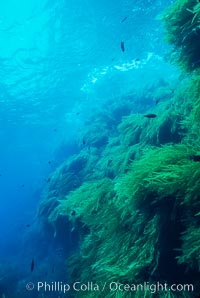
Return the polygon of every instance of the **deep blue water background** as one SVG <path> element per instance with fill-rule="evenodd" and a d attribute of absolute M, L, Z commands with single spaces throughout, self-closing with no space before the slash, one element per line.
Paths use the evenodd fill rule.
<path fill-rule="evenodd" d="M 172 1 L 160 0 L 139 1 L 121 0 L 113 1 L 103 0 L 99 1 L 89 0 L 36 0 L 24 1 L 9 0 L 4 3 L 0 3 L 0 207 L 0 262 L 17 258 L 18 253 L 23 250 L 22 246 L 28 230 L 35 220 L 35 216 L 41 192 L 46 183 L 48 175 L 68 156 L 77 150 L 76 137 L 91 108 L 105 105 L 106 100 L 112 97 L 123 95 L 135 88 L 140 88 L 150 80 L 169 77 L 175 69 L 164 62 L 163 57 L 168 49 L 163 40 L 163 31 L 160 21 L 155 17 Z M 140 58 L 140 65 L 136 70 L 133 60 Z M 125 53 L 121 51 L 120 44 L 123 40 L 125 44 Z M 122 23 L 124 16 L 128 18 Z M 77 118 L 77 111 L 81 113 Z"/>

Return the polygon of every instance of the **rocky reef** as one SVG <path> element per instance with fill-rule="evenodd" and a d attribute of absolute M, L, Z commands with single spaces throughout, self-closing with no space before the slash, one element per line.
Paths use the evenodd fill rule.
<path fill-rule="evenodd" d="M 119 293 L 107 291 L 103 292 L 83 291 L 71 293 L 72 297 L 194 297 L 199 292 L 200 268 L 200 195 L 199 191 L 200 179 L 200 47 L 200 4 L 193 0 L 177 0 L 162 16 L 166 29 L 166 39 L 172 46 L 171 59 L 183 68 L 189 75 L 180 81 L 174 89 L 167 80 L 164 85 L 160 83 L 149 90 L 148 95 L 152 101 L 150 108 L 145 113 L 152 113 L 157 116 L 152 119 L 144 116 L 142 110 L 134 110 L 133 103 L 138 101 L 136 94 L 126 100 L 113 101 L 109 106 L 109 113 L 99 110 L 83 130 L 82 138 L 86 140 L 80 151 L 65 162 L 52 174 L 50 182 L 44 193 L 38 214 L 43 221 L 45 227 L 51 227 L 55 237 L 58 232 L 64 235 L 67 227 L 69 233 L 78 232 L 78 248 L 66 259 L 71 283 L 76 281 L 100 283 L 113 281 L 124 284 L 148 282 L 152 283 L 161 282 L 171 284 L 193 284 L 195 292 L 166 292 L 152 293 L 148 291 L 131 293 L 124 291 Z"/>

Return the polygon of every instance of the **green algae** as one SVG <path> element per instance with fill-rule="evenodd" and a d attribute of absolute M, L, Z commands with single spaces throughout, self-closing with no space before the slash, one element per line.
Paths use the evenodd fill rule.
<path fill-rule="evenodd" d="M 149 194 L 156 192 L 159 199 L 169 195 L 175 195 L 182 198 L 182 203 L 186 204 L 196 200 L 198 195 L 198 186 L 200 182 L 199 172 L 200 168 L 199 163 L 192 161 L 189 157 L 195 154 L 199 154 L 200 152 L 194 148 L 183 144 L 176 145 L 167 145 L 160 148 L 152 147 L 146 148 L 144 151 L 144 155 L 137 161 L 133 162 L 128 173 L 116 184 L 116 188 L 121 196 L 126 196 L 131 200 L 130 205 L 134 203 L 137 207 L 137 202 L 142 203 L 145 201 Z"/>
<path fill-rule="evenodd" d="M 167 102 L 156 107 L 156 112 L 164 115 L 154 121 L 149 121 L 141 115 L 132 115 L 122 118 L 120 124 L 116 129 L 119 135 L 111 138 L 99 155 L 94 150 L 87 155 L 84 149 L 69 162 L 64 163 L 54 174 L 53 184 L 57 179 L 62 186 L 64 181 L 60 181 L 61 173 L 66 172 L 72 178 L 77 168 L 77 164 L 81 164 L 79 173 L 80 185 L 73 189 L 68 185 L 55 200 L 52 196 L 52 208 L 45 210 L 49 222 L 56 228 L 59 217 L 66 217 L 71 223 L 71 231 L 78 230 L 80 234 L 80 249 L 67 260 L 71 281 L 82 280 L 102 281 L 131 282 L 139 283 L 144 281 L 171 280 L 170 274 L 165 269 L 169 258 L 173 259 L 171 271 L 176 271 L 180 267 L 189 268 L 195 272 L 199 271 L 199 254 L 200 248 L 199 237 L 199 216 L 200 208 L 198 191 L 200 183 L 200 163 L 193 160 L 191 156 L 200 155 L 199 145 L 190 143 L 196 127 L 197 111 L 198 107 L 191 104 L 191 93 L 194 97 L 194 101 L 198 102 L 198 78 L 194 76 L 188 83 L 180 87 Z M 159 132 L 167 117 L 171 119 L 169 138 L 164 143 L 159 136 Z M 109 293 L 95 293 L 95 297 L 133 297 L 126 293 Z M 160 297 L 191 297 L 186 293 L 159 293 Z M 75 297 L 94 297 L 92 293 L 76 293 Z M 179 137 L 176 142 L 173 138 L 173 127 Z M 171 226 L 171 230 L 166 239 L 166 228 Z M 163 235 L 165 235 L 166 248 L 162 247 Z M 145 297 L 139 293 L 134 293 L 134 297 Z M 148 291 L 144 296 L 153 297 Z"/>
<path fill-rule="evenodd" d="M 199 49 L 200 25 L 200 4 L 195 0 L 176 0 L 166 11 L 162 16 L 166 29 L 166 41 L 173 46 L 171 58 L 171 61 L 177 63 L 184 70 L 188 72 L 200 67 L 199 61 L 200 59 Z"/>
<path fill-rule="evenodd" d="M 200 171 L 199 164 L 190 159 L 191 155 L 198 153 L 195 149 L 184 144 L 166 145 L 162 147 L 153 147 L 145 148 L 141 157 L 131 163 L 128 172 L 119 177 L 116 184 L 110 179 L 86 182 L 76 190 L 72 191 L 51 214 L 50 221 L 56 220 L 57 216 L 63 215 L 69 218 L 73 223 L 73 229 L 79 229 L 82 233 L 80 251 L 73 255 L 69 261 L 71 268 L 71 276 L 73 280 L 100 280 L 125 282 L 123 281 L 131 281 L 134 276 L 134 282 L 141 282 L 147 274 L 151 279 L 159 266 L 160 254 L 159 242 L 162 237 L 162 227 L 165 221 L 163 214 L 172 222 L 177 215 L 180 207 L 184 212 L 184 216 L 178 219 L 184 222 L 183 227 L 185 231 L 176 236 L 182 239 L 182 245 L 180 249 L 184 255 L 186 251 L 189 258 L 184 258 L 181 254 L 177 255 L 177 265 L 183 263 L 188 265 L 195 264 L 198 260 L 199 243 L 196 238 L 191 254 L 188 254 L 187 224 L 196 215 L 198 198 L 198 186 L 200 182 Z M 172 207 L 168 211 L 160 204 L 161 200 L 165 201 L 165 206 L 171 203 Z M 193 227 L 193 233 L 197 236 L 199 232 L 198 227 Z M 188 205 L 194 208 L 187 214 Z M 179 249 L 175 245 L 174 250 Z M 77 269 L 76 263 L 80 264 Z"/>
<path fill-rule="evenodd" d="M 194 160 L 193 156 L 200 156 L 200 139 L 199 135 L 200 111 L 200 84 L 199 71 L 194 63 L 197 58 L 197 41 L 190 36 L 192 30 L 199 27 L 200 8 L 195 1 L 177 0 L 163 16 L 167 31 L 167 40 L 174 46 L 172 59 L 187 71 L 192 71 L 191 75 L 178 84 L 176 90 L 171 90 L 168 86 L 149 90 L 148 97 L 155 101 L 162 100 L 148 111 L 157 115 L 156 119 L 145 119 L 142 113 L 133 113 L 130 108 L 130 103 L 123 102 L 125 112 L 123 118 L 120 111 L 122 107 L 114 103 L 107 116 L 101 111 L 98 117 L 90 122 L 85 132 L 84 137 L 91 146 L 89 151 L 85 148 L 58 168 L 53 175 L 40 208 L 40 216 L 47 216 L 48 222 L 56 228 L 56 224 L 61 216 L 71 221 L 71 231 L 78 230 L 80 234 L 80 248 L 67 259 L 67 264 L 71 281 L 81 281 L 135 283 L 163 281 L 176 282 L 176 277 L 180 283 L 188 279 L 197 288 L 200 266 L 200 259 L 199 255 L 200 247 L 200 196 L 199 192 L 200 178 L 200 162 Z M 153 294 L 148 291 L 143 293 L 109 292 L 104 293 L 98 292 L 74 293 L 74 297 L 177 297 L 191 297 L 191 293 L 183 292 L 161 292 Z M 113 120 L 115 124 L 110 133 L 109 127 Z M 168 262 L 171 266 L 169 271 Z"/>
<path fill-rule="evenodd" d="M 194 269 L 198 271 L 200 271 L 200 253 L 199 255 L 200 247 L 200 236 L 199 238 L 200 232 L 199 221 L 200 220 L 196 221 L 196 224 L 192 222 L 193 223 L 188 223 L 188 225 L 187 230 L 183 233 L 182 238 L 183 244 L 181 248 L 181 254 L 178 258 L 178 263 L 180 264 L 184 264 L 186 263 L 189 267 Z"/>

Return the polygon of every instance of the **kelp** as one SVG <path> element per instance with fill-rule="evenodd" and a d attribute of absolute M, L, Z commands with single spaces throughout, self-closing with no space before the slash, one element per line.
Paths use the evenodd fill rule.
<path fill-rule="evenodd" d="M 112 179 L 114 179 L 119 175 L 124 173 L 127 171 L 130 164 L 136 157 L 138 153 L 139 148 L 138 144 L 130 146 L 127 146 L 119 143 L 119 138 L 114 138 L 109 140 L 109 142 L 104 151 L 102 152 L 101 157 L 97 164 L 98 172 L 102 177 L 108 177 Z"/>
<path fill-rule="evenodd" d="M 181 248 L 181 254 L 178 258 L 178 263 L 181 264 L 187 264 L 189 268 L 191 268 L 197 271 L 198 273 L 200 270 L 200 253 L 199 255 L 200 249 L 200 220 L 197 221 L 199 222 L 195 225 L 194 223 L 190 223 L 188 227 L 184 233 L 183 232 L 182 238 L 183 244 Z"/>
<path fill-rule="evenodd" d="M 121 200 L 122 197 L 127 200 L 127 205 L 136 208 L 141 204 L 152 204 L 152 201 L 148 201 L 150 196 L 152 195 L 159 200 L 168 196 L 174 195 L 180 199 L 182 204 L 196 203 L 199 196 L 198 191 L 198 186 L 200 182 L 200 163 L 192 161 L 192 156 L 199 155 L 200 151 L 196 148 L 190 147 L 184 144 L 179 144 L 177 145 L 167 145 L 160 148 L 153 147 L 145 148 L 143 152 L 143 156 L 138 160 L 132 163 L 129 170 L 125 175 L 121 177 L 116 185 L 116 189 L 119 195 L 118 199 Z"/>
<path fill-rule="evenodd" d="M 170 274 L 165 270 L 169 257 L 173 265 L 171 270 L 179 274 L 181 266 L 187 267 L 194 272 L 199 271 L 199 224 L 200 200 L 198 191 L 200 183 L 200 163 L 193 158 L 200 155 L 198 144 L 192 146 L 187 138 L 193 125 L 192 120 L 195 114 L 190 100 L 186 100 L 193 91 L 198 101 L 198 88 L 191 84 L 185 85 L 187 92 L 183 89 L 173 95 L 173 103 L 169 109 L 176 123 L 175 111 L 179 107 L 185 116 L 178 125 L 186 130 L 177 144 L 171 142 L 162 144 L 159 138 L 155 138 L 161 126 L 156 130 L 153 120 L 145 119 L 140 115 L 133 115 L 123 118 L 119 128 L 119 136 L 112 137 L 99 155 L 92 149 L 89 154 L 85 149 L 71 160 L 62 165 L 49 188 L 64 175 L 78 174 L 81 179 L 80 185 L 74 188 L 67 188 L 63 191 L 61 196 L 49 198 L 50 206 L 41 205 L 42 212 L 48 216 L 48 221 L 56 231 L 63 219 L 70 221 L 70 225 L 66 224 L 72 233 L 78 230 L 80 237 L 79 249 L 74 253 L 67 260 L 71 282 L 78 280 L 97 282 L 101 281 L 132 282 L 138 283 L 145 280 L 155 282 L 170 279 Z M 149 292 L 144 295 L 150 297 L 191 297 L 188 293 L 158 293 L 153 296 Z M 106 293 L 95 292 L 95 297 L 129 297 L 129 293 Z M 130 139 L 136 137 L 133 122 L 140 131 L 139 141 L 129 144 Z M 93 293 L 74 293 L 74 297 L 93 297 Z M 140 293 L 134 293 L 134 297 L 145 297 Z M 163 239 L 165 234 L 166 247 L 162 247 Z M 134 122 L 136 118 L 142 120 L 143 124 Z M 182 271 L 180 277 L 184 279 L 187 274 Z M 159 110 L 165 109 L 165 104 L 161 104 Z M 171 226 L 170 231 L 167 235 L 165 230 Z M 186 115 L 190 109 L 190 116 Z"/>
<path fill-rule="evenodd" d="M 122 117 L 130 114 L 133 107 L 133 98 L 137 96 L 134 92 L 130 94 L 125 96 L 111 97 L 110 99 L 106 99 L 106 103 L 104 104 L 100 102 L 98 106 L 89 111 L 88 110 L 87 119 L 82 125 L 79 132 L 78 141 L 79 145 L 83 148 L 85 147 L 90 148 L 94 147 L 96 150 L 101 151 L 104 149 L 108 142 L 110 137 L 113 137 L 116 133 L 116 129 L 117 125 L 121 122 Z M 106 104 L 106 109 L 107 111 L 105 115 L 105 104 Z"/>
<path fill-rule="evenodd" d="M 82 185 L 83 181 L 91 180 L 95 173 L 91 169 L 95 168 L 98 157 L 94 151 L 92 155 L 86 150 L 82 150 L 80 153 L 75 155 L 68 159 L 49 176 L 47 184 L 43 191 L 42 198 L 41 202 L 38 209 L 38 216 L 41 222 L 45 228 L 50 227 L 51 234 L 53 226 L 53 234 L 55 238 L 57 232 L 57 228 L 62 229 L 62 221 L 60 223 L 61 215 L 56 223 L 49 220 L 50 215 L 54 212 L 59 204 L 66 196 L 71 191 L 76 189 Z M 63 229 L 67 227 L 63 224 Z"/>
<path fill-rule="evenodd" d="M 62 215 L 68 216 L 73 222 L 77 221 L 78 219 L 84 224 L 88 222 L 92 225 L 100 224 L 99 222 L 95 223 L 94 222 L 95 219 L 94 216 L 101 207 L 101 205 L 108 201 L 114 194 L 114 186 L 112 180 L 108 179 L 101 179 L 96 182 L 92 181 L 93 182 L 86 182 L 81 185 L 77 190 L 70 192 L 68 196 L 67 196 L 61 201 L 59 206 L 51 213 L 49 217 L 50 221 L 53 221 L 57 219 L 57 216 Z"/>
<path fill-rule="evenodd" d="M 85 169 L 87 172 L 88 176 L 90 172 L 86 170 L 91 169 L 90 168 L 92 163 L 96 164 L 95 163 L 96 157 L 95 159 L 95 154 L 92 155 L 92 159 L 91 156 L 90 158 L 87 151 L 83 151 L 80 153 L 75 155 L 70 158 L 54 171 L 51 175 L 45 189 L 44 190 L 44 196 L 49 197 L 55 196 L 59 197 L 65 195 L 70 191 L 81 185 L 84 176 L 85 179 Z"/>
<path fill-rule="evenodd" d="M 196 203 L 198 199 L 198 186 L 200 182 L 200 168 L 198 163 L 193 161 L 190 157 L 199 152 L 193 148 L 183 144 L 177 145 L 166 145 L 160 148 L 150 147 L 143 152 L 143 157 L 132 162 L 128 172 L 123 175 L 116 184 L 110 179 L 103 179 L 96 182 L 86 182 L 79 188 L 68 195 L 51 215 L 50 220 L 56 220 L 57 216 L 66 215 L 73 223 L 73 229 L 82 229 L 82 243 L 79 252 L 70 258 L 69 265 L 71 264 L 71 278 L 83 280 L 105 280 L 110 281 L 114 280 L 122 282 L 129 280 L 134 276 L 136 281 L 141 281 L 145 275 L 153 276 L 159 265 L 160 250 L 159 245 L 164 219 L 160 217 L 163 211 L 159 206 L 161 200 L 166 200 L 166 205 L 171 204 L 168 199 L 172 197 L 173 205 L 165 214 L 171 220 L 174 207 L 183 206 L 187 209 L 189 203 L 192 207 L 190 213 L 180 220 L 189 221 L 198 211 Z M 197 262 L 197 254 L 193 254 L 193 262 Z M 183 236 L 183 250 L 186 241 Z M 179 265 L 183 257 L 179 256 Z M 74 265 L 79 262 L 79 269 Z M 176 236 L 181 238 L 181 234 Z"/>
<path fill-rule="evenodd" d="M 200 143 L 200 133 L 199 135 L 200 127 L 200 75 L 200 71 L 198 70 L 197 70 L 193 72 L 193 74 L 190 79 L 187 83 L 184 89 L 185 95 L 187 99 L 188 97 L 188 101 L 190 104 L 190 109 L 188 110 L 188 114 L 186 118 L 182 121 L 182 125 L 187 128 L 187 133 L 185 136 L 184 141 L 191 145 L 195 146 Z"/>
<path fill-rule="evenodd" d="M 146 119 L 140 115 L 133 115 L 123 118 L 118 128 L 119 136 L 110 138 L 108 143 L 98 156 L 94 150 L 87 154 L 85 149 L 69 163 L 59 169 L 58 177 L 63 171 L 69 174 L 69 170 L 74 173 L 78 172 L 82 180 L 79 186 L 66 192 L 53 208 L 44 209 L 50 223 L 56 228 L 61 217 L 71 221 L 70 227 L 72 234 L 75 230 L 80 232 L 80 246 L 78 251 L 67 260 L 71 282 L 79 280 L 128 282 L 141 282 L 145 279 L 155 281 L 157 276 L 161 276 L 161 280 L 171 277 L 165 271 L 165 254 L 170 255 L 174 250 L 172 270 L 176 271 L 178 267 L 183 265 L 188 267 L 192 270 L 197 270 L 195 264 L 199 264 L 198 220 L 194 221 L 200 211 L 198 188 L 200 181 L 200 163 L 193 158 L 200 155 L 199 147 L 190 145 L 187 138 L 188 134 L 187 130 L 193 125 L 190 118 L 194 116 L 191 101 L 187 99 L 190 93 L 199 94 L 196 85 L 184 85 L 187 91 L 175 92 L 168 111 L 165 103 L 160 105 L 159 110 L 164 110 L 164 117 L 159 119 Z M 179 107 L 185 118 L 180 118 L 179 129 L 185 130 L 176 145 L 170 137 L 168 142 L 163 144 L 158 137 L 166 115 L 173 118 L 176 126 L 177 121 L 176 114 Z M 170 247 L 163 250 L 162 244 L 166 227 L 171 225 L 175 231 L 173 236 L 166 236 Z M 160 297 L 191 297 L 186 293 L 159 293 Z M 127 293 L 109 293 L 104 293 L 104 297 L 129 297 Z M 74 293 L 74 297 L 93 297 L 93 293 L 82 293 Z M 95 293 L 95 297 L 101 297 L 101 293 Z M 145 293 L 145 297 L 152 297 L 150 293 Z M 135 297 L 144 297 L 139 294 L 134 293 Z M 140 119 L 140 126 L 135 119 Z M 86 155 L 88 160 L 84 163 Z M 189 109 L 191 114 L 187 116 Z M 137 129 L 140 133 L 138 138 Z M 83 155 L 83 160 L 79 158 Z"/>
<path fill-rule="evenodd" d="M 166 29 L 166 41 L 172 45 L 173 47 L 171 55 L 171 61 L 176 63 L 181 66 L 183 70 L 189 72 L 200 67 L 200 55 L 199 51 L 200 39 L 200 4 L 195 1 L 197 0 L 177 0 L 169 7 L 161 17 L 165 25 Z"/>
<path fill-rule="evenodd" d="M 150 272 L 154 271 L 157 265 L 155 258 L 157 254 L 157 248 L 159 219 L 156 215 L 147 223 L 139 216 L 134 222 L 136 230 L 133 229 L 127 230 L 128 224 L 120 225 L 120 215 L 115 209 L 113 215 L 109 209 L 107 212 L 103 209 L 111 218 L 107 224 L 108 219 L 102 219 L 101 222 L 102 227 L 97 230 L 93 231 L 84 237 L 79 254 L 77 256 L 73 256 L 69 262 L 69 265 L 71 269 L 71 277 L 86 281 L 88 280 L 105 281 L 109 282 L 114 281 L 122 282 L 134 279 L 138 281 L 142 278 L 145 270 Z M 145 233 L 139 237 L 139 232 L 141 229 Z M 79 264 L 78 269 L 76 265 L 77 260 Z M 119 227 L 116 229 L 117 222 Z"/>
<path fill-rule="evenodd" d="M 200 140 L 199 136 L 200 110 L 200 83 L 198 65 L 195 61 L 200 58 L 199 52 L 197 53 L 200 6 L 193 0 L 177 0 L 167 11 L 163 16 L 167 31 L 167 40 L 174 46 L 172 59 L 188 71 L 193 71 L 191 75 L 187 77 L 177 85 L 177 89 L 171 89 L 169 84 L 162 84 L 158 86 L 146 89 L 146 98 L 151 102 L 149 111 L 134 111 L 130 105 L 132 97 L 128 97 L 126 105 L 125 96 L 122 103 L 111 101 L 108 113 L 100 109 L 93 117 L 88 119 L 81 135 L 80 142 L 81 152 L 70 160 L 66 161 L 53 175 L 47 190 L 46 197 L 49 201 L 49 205 L 41 204 L 41 215 L 46 214 L 48 220 L 56 229 L 61 218 L 71 222 L 70 229 L 71 233 L 78 230 L 80 238 L 79 247 L 66 261 L 69 269 L 70 282 L 80 281 L 135 283 L 162 281 L 174 282 L 192 280 L 197 287 L 200 268 L 199 252 L 200 248 L 200 218 L 200 196 L 199 192 L 200 178 Z M 87 292 L 72 293 L 72 297 L 149 297 L 161 297 L 165 298 L 192 297 L 190 292 L 167 292 L 151 293 L 147 291 L 142 293 L 112 292 L 108 291 L 103 293 L 99 292 Z M 158 116 L 153 119 L 144 118 L 144 113 L 153 113 Z M 137 92 L 133 93 L 134 100 L 137 100 Z"/>
<path fill-rule="evenodd" d="M 126 218 L 128 213 L 132 210 L 142 209 L 144 213 L 152 212 L 165 213 L 165 216 L 170 216 L 170 220 L 174 220 L 179 217 L 179 223 L 183 232 L 176 236 L 182 240 L 182 245 L 180 249 L 181 254 L 177 256 L 178 264 L 184 264 L 193 269 L 199 270 L 199 253 L 200 249 L 199 234 L 199 227 L 200 197 L 199 193 L 200 177 L 200 163 L 193 160 L 193 156 L 199 156 L 200 152 L 198 147 L 196 148 L 182 144 L 177 145 L 170 145 L 159 148 L 150 148 L 145 150 L 143 157 L 133 162 L 128 173 L 121 177 L 115 187 L 118 197 L 117 196 L 118 205 L 121 210 L 123 218 Z M 126 210 L 120 202 L 126 202 Z M 167 210 L 167 206 L 172 205 L 171 210 Z M 164 210 L 162 209 L 164 205 Z"/>
<path fill-rule="evenodd" d="M 171 101 L 162 103 L 157 107 L 151 110 L 157 117 L 152 119 L 145 118 L 143 114 L 133 114 L 129 116 L 125 117 L 118 127 L 120 134 L 120 140 L 123 145 L 130 146 L 137 144 L 140 144 L 140 147 L 144 147 L 146 145 L 161 145 L 167 143 L 179 143 L 181 140 L 184 133 L 184 129 L 181 125 L 181 120 L 182 122 L 184 116 L 183 107 L 176 109 L 174 107 L 174 102 L 172 98 Z"/>
<path fill-rule="evenodd" d="M 104 179 L 96 182 L 86 182 L 78 189 L 70 193 L 60 204 L 49 217 L 50 222 L 56 221 L 59 216 L 65 215 L 72 221 L 73 225 L 72 229 L 78 229 L 82 231 L 83 240 L 78 254 L 72 257 L 70 263 L 74 265 L 78 259 L 79 265 L 79 269 L 71 267 L 71 276 L 86 281 L 90 279 L 111 281 L 116 280 L 122 281 L 130 279 L 133 275 L 136 279 L 139 275 L 143 276 L 143 270 L 153 272 L 157 265 L 155 258 L 157 254 L 157 244 L 159 236 L 159 216 L 156 215 L 152 217 L 148 216 L 148 219 L 144 216 L 131 212 L 126 220 L 122 220 L 121 215 L 121 210 L 119 210 L 114 189 L 114 184 L 112 180 L 108 179 Z"/>

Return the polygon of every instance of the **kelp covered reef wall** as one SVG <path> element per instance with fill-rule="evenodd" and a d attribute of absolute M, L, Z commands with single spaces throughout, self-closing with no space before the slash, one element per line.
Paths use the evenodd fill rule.
<path fill-rule="evenodd" d="M 149 90 L 149 95 L 154 103 L 147 112 L 158 116 L 154 118 L 147 118 L 141 113 L 134 113 L 133 103 L 134 99 L 129 96 L 127 100 L 110 102 L 108 114 L 101 109 L 83 130 L 82 138 L 85 142 L 79 153 L 73 156 L 65 162 L 52 174 L 39 209 L 39 215 L 45 227 L 50 229 L 56 238 L 57 233 L 66 234 L 66 225 L 71 233 L 78 232 L 79 247 L 67 260 L 71 283 L 75 281 L 101 283 L 108 282 L 128 283 L 159 282 L 171 284 L 178 283 L 193 283 L 195 292 L 165 292 L 153 293 L 149 291 L 132 293 L 126 292 L 71 292 L 72 297 L 196 297 L 199 290 L 200 270 L 200 156 L 200 10 L 200 4 L 193 0 L 177 0 L 162 16 L 166 29 L 166 39 L 172 46 L 171 58 L 189 74 L 173 89 L 169 83 L 160 84 Z"/>
<path fill-rule="evenodd" d="M 200 39 L 199 41 L 200 33 L 199 19 L 200 17 L 200 5 L 199 1 L 193 0 L 185 0 L 181 1 L 176 1 L 166 12 L 163 17 L 164 22 L 167 29 L 166 39 L 169 43 L 173 45 L 172 55 L 171 56 L 172 60 L 179 64 L 183 69 L 187 71 L 191 71 L 199 68 L 200 64 L 200 56 L 199 49 Z"/>

